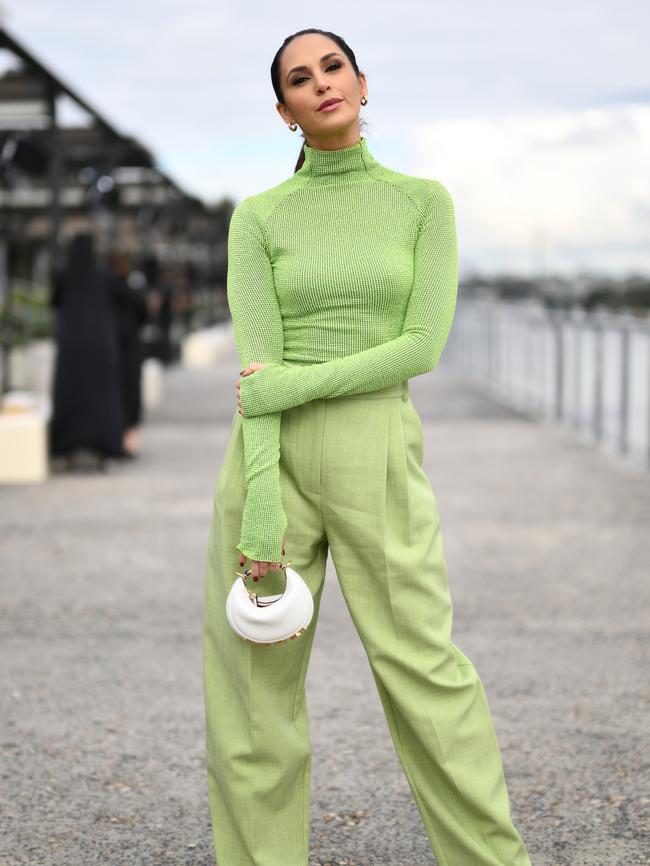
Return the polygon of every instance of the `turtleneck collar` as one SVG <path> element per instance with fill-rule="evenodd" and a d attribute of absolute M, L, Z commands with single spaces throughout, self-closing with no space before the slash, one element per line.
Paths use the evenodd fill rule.
<path fill-rule="evenodd" d="M 313 148 L 304 143 L 304 161 L 300 171 L 315 177 L 322 178 L 342 175 L 352 172 L 367 172 L 376 161 L 370 153 L 366 139 L 362 135 L 360 141 L 348 147 L 331 150 Z"/>

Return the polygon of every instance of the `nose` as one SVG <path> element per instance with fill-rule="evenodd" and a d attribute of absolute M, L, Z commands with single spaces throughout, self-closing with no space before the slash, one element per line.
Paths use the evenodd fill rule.
<path fill-rule="evenodd" d="M 329 86 L 325 79 L 320 79 L 315 76 L 314 80 L 316 87 L 319 92 L 326 90 Z"/>

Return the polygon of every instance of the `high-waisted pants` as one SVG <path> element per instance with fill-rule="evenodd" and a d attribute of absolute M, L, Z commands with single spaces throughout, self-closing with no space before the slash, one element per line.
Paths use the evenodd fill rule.
<path fill-rule="evenodd" d="M 236 410 L 226 451 L 217 479 L 205 577 L 204 673 L 208 788 L 213 838 L 218 866 L 307 866 L 310 831 L 311 752 L 305 679 L 317 622 L 329 548 L 345 602 L 368 658 L 395 747 L 439 866 L 531 866 L 524 842 L 513 824 L 499 746 L 482 683 L 472 662 L 451 640 L 452 611 L 436 498 L 422 466 L 424 430 L 405 383 L 365 394 L 311 401 L 282 412 L 280 470 L 282 497 L 288 521 L 285 557 L 306 581 L 314 597 L 314 615 L 305 633 L 282 644 L 267 646 L 249 644 L 228 625 L 225 600 L 240 567 L 238 545 L 244 499 L 242 418 Z M 284 573 L 275 569 L 251 587 L 262 596 L 283 591 Z"/>

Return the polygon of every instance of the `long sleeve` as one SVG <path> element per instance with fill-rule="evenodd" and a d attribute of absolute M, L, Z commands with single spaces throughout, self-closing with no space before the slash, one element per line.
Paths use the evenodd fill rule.
<path fill-rule="evenodd" d="M 452 324 L 456 305 L 458 278 L 457 241 L 453 202 L 447 189 L 438 181 L 432 179 L 430 186 L 432 194 L 420 218 L 414 254 L 414 276 L 401 333 L 398 337 L 365 350 L 318 364 L 286 367 L 279 361 L 241 378 L 240 399 L 245 417 L 273 417 L 273 413 L 319 398 L 331 398 L 381 389 L 434 369 L 445 346 Z"/>
<path fill-rule="evenodd" d="M 280 363 L 283 357 L 283 337 L 282 320 L 274 286 L 272 267 L 267 251 L 261 225 L 244 200 L 233 211 L 229 229 L 228 244 L 227 294 L 237 348 L 243 368 L 251 362 Z M 250 560 L 281 562 L 282 539 L 287 526 L 287 520 L 282 501 L 279 469 L 281 412 L 277 411 L 258 417 L 242 417 L 246 492 L 239 548 Z"/>

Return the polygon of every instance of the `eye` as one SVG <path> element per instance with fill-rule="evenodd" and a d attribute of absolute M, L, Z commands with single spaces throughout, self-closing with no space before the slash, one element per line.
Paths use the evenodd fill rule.
<path fill-rule="evenodd" d="M 326 71 L 329 71 L 331 69 L 336 69 L 340 68 L 342 64 L 339 62 L 334 62 L 326 67 Z M 308 76 L 300 76 L 292 80 L 292 85 L 295 85 L 306 78 Z"/>

